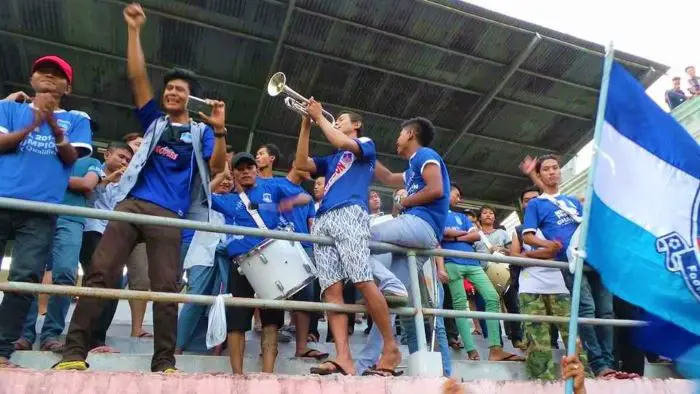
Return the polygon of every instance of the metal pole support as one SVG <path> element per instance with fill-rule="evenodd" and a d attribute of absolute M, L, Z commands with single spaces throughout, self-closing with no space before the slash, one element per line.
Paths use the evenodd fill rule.
<path fill-rule="evenodd" d="M 411 297 L 413 300 L 413 307 L 417 310 L 414 316 L 415 328 L 415 333 L 417 341 L 417 351 L 410 355 L 408 361 L 408 372 L 411 376 L 434 377 L 443 377 L 443 371 L 441 353 L 428 351 L 427 343 L 420 291 L 418 270 L 415 251 L 409 250 L 407 253 L 408 266 L 411 288 Z"/>

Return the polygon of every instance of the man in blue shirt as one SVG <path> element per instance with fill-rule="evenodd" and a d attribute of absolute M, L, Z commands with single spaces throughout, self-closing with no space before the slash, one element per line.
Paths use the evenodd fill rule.
<path fill-rule="evenodd" d="M 165 114 L 160 111 L 147 74 L 144 56 L 140 41 L 140 33 L 146 18 L 139 4 L 129 4 L 124 11 L 124 18 L 128 27 L 127 69 L 137 109 L 136 114 L 145 132 L 143 141 L 115 188 L 116 211 L 151 215 L 172 218 L 185 217 L 195 220 L 208 220 L 211 197 L 209 186 L 210 173 L 217 174 L 225 169 L 226 151 L 225 104 L 218 101 L 207 101 L 212 108 L 210 115 L 199 113 L 208 125 L 191 120 L 187 108 L 188 96 L 197 94 L 198 84 L 193 74 L 184 70 L 175 70 L 165 74 L 162 101 Z M 151 286 L 152 291 L 167 292 L 179 292 L 182 273 L 180 254 L 181 231 L 177 228 L 135 224 L 113 221 L 108 224 L 101 241 L 92 258 L 91 269 L 85 280 L 85 287 L 116 288 L 126 259 L 139 242 L 146 242 Z M 90 335 L 105 305 L 102 301 L 92 298 L 80 298 L 74 313 L 66 340 L 62 361 L 55 365 L 56 369 L 85 370 L 88 366 L 85 360 L 91 340 Z M 155 372 L 175 372 L 175 352 L 178 303 L 160 303 L 153 304 L 154 335 L 154 352 L 150 369 Z"/>
<path fill-rule="evenodd" d="M 81 112 L 60 109 L 60 100 L 70 92 L 73 80 L 73 70 L 66 61 L 56 56 L 46 56 L 34 61 L 30 83 L 36 94 L 31 103 L 26 102 L 26 94 L 19 91 L 0 102 L 0 197 L 5 197 L 51 203 L 61 203 L 67 190 L 72 167 L 78 158 L 89 156 L 92 150 L 89 118 Z M 56 221 L 55 215 L 9 210 L 0 210 L 0 250 L 4 250 L 7 240 L 15 239 L 9 281 L 39 283 L 50 254 Z M 0 308 L 0 368 L 11 367 L 9 359 L 21 334 L 22 324 L 32 303 L 33 295 L 26 293 L 5 293 Z"/>
<path fill-rule="evenodd" d="M 435 136 L 434 125 L 427 118 L 417 117 L 403 122 L 396 144 L 398 154 L 408 160 L 408 168 L 402 173 L 393 173 L 378 161 L 375 173 L 378 180 L 387 186 L 406 189 L 406 194 L 397 194 L 397 202 L 402 214 L 394 219 L 372 227 L 372 240 L 391 243 L 414 248 L 437 248 L 442 237 L 449 206 L 450 181 L 447 167 L 439 154 L 429 147 Z M 438 317 L 436 331 L 439 348 L 442 355 L 444 376 L 449 376 L 451 372 L 450 352 L 445 331 L 443 318 Z M 410 296 L 411 284 L 407 259 L 405 255 L 395 254 L 392 258 L 391 271 L 405 286 Z M 401 317 L 401 325 L 407 334 L 409 350 L 412 354 L 419 350 L 414 320 L 410 317 Z M 441 308 L 444 296 L 442 286 L 439 286 L 439 296 L 437 308 Z M 424 256 L 417 256 L 417 265 L 419 270 L 428 259 Z M 437 260 L 438 270 L 444 278 L 444 268 L 441 261 Z M 375 270 L 382 267 L 375 261 Z M 386 375 L 377 370 L 377 374 Z"/>
<path fill-rule="evenodd" d="M 51 271 L 53 284 L 62 285 L 75 285 L 85 217 L 77 216 L 58 216 L 52 248 L 52 255 L 47 264 Z M 91 193 L 99 182 L 103 173 L 100 162 L 96 159 L 91 157 L 80 158 L 74 165 L 67 190 L 62 204 L 81 207 L 87 207 L 87 195 Z M 45 351 L 62 352 L 63 344 L 58 341 L 59 336 L 64 332 L 66 317 L 70 303 L 70 296 L 50 296 L 40 336 L 40 348 Z M 36 338 L 36 323 L 38 311 L 36 297 L 26 317 L 22 338 L 15 344 L 18 349 L 30 350 Z"/>
<path fill-rule="evenodd" d="M 250 153 L 242 152 L 234 155 L 231 163 L 235 182 L 240 188 L 240 194 L 235 192 L 220 195 L 214 194 L 212 200 L 212 208 L 224 215 L 226 223 L 246 227 L 259 227 L 249 210 L 256 209 L 266 229 L 277 229 L 280 225 L 280 212 L 290 211 L 295 207 L 303 206 L 312 201 L 309 195 L 298 190 L 282 186 L 279 182 L 257 181 L 257 168 L 255 159 Z M 245 349 L 245 332 L 250 330 L 253 313 L 253 309 L 245 307 L 227 307 L 228 342 L 231 367 L 235 374 L 242 374 Z M 262 332 L 261 345 L 263 363 L 261 372 L 273 374 L 278 348 L 278 328 L 282 326 L 284 321 L 284 311 L 277 309 L 261 309 Z M 266 239 L 253 236 L 234 236 L 228 235 L 225 248 L 229 258 L 235 258 L 249 252 Z M 235 297 L 253 298 L 255 291 L 246 278 L 233 266 L 228 286 L 230 293 Z M 247 207 L 240 195 L 245 193 L 251 205 Z"/>
<path fill-rule="evenodd" d="M 480 296 L 484 299 L 486 312 L 500 313 L 500 297 L 478 260 L 472 259 L 449 257 L 445 257 L 445 268 L 449 277 L 449 288 L 453 302 L 453 310 L 468 310 L 467 297 L 464 285 L 465 278 L 473 283 Z M 481 234 L 464 213 L 453 211 L 452 209 L 457 209 L 456 205 L 461 199 L 461 192 L 457 185 L 452 185 L 450 195 L 451 209 L 448 214 L 441 248 L 465 252 L 474 252 L 474 243 L 481 240 Z M 523 361 L 519 356 L 504 351 L 501 344 L 499 320 L 486 320 L 488 333 L 495 333 L 488 336 L 489 344 L 489 361 Z M 472 338 L 471 320 L 467 318 L 457 318 L 456 323 L 470 360 L 479 360 L 480 356 Z M 483 206 L 482 211 L 489 208 Z"/>
<path fill-rule="evenodd" d="M 256 151 L 256 163 L 258 167 L 259 175 L 258 175 L 260 179 L 268 179 L 273 178 L 273 170 L 275 165 L 278 164 L 282 157 L 280 149 L 275 144 L 269 143 L 265 143 Z"/>
<path fill-rule="evenodd" d="M 394 372 L 401 360 L 401 354 L 393 335 L 390 322 L 387 303 L 374 281 L 369 256 L 369 239 L 368 190 L 373 177 L 376 158 L 376 149 L 373 140 L 362 136 L 362 117 L 353 113 L 341 113 L 337 118 L 335 124 L 331 124 L 321 113 L 321 105 L 312 98 L 307 109 L 309 115 L 320 128 L 336 151 L 328 156 L 309 158 L 310 127 L 302 127 L 296 151 L 296 168 L 325 177 L 325 194 L 317 212 L 317 218 L 311 233 L 315 235 L 329 236 L 335 240 L 335 245 L 315 245 L 314 251 L 321 290 L 326 302 L 343 304 L 343 281 L 350 280 L 365 298 L 368 311 L 375 325 L 381 332 L 384 344 L 382 357 L 377 364 L 378 369 Z M 355 375 L 355 368 L 348 343 L 347 314 L 328 313 L 329 325 L 334 337 L 337 355 L 335 361 L 326 361 L 318 367 L 310 369 L 312 373 L 324 375 L 339 373 Z"/>
<path fill-rule="evenodd" d="M 542 188 L 542 194 L 537 198 L 530 201 L 525 211 L 523 227 L 523 242 L 535 248 L 545 248 L 551 251 L 557 251 L 554 258 L 559 261 L 567 261 L 566 251 L 573 235 L 580 223 L 583 209 L 579 200 L 573 197 L 560 194 L 559 189 L 561 177 L 559 158 L 553 155 L 545 155 L 536 159 L 526 158 L 521 165 L 523 172 L 531 177 L 535 183 Z M 593 373 L 599 377 L 613 377 L 617 375 L 613 353 L 613 332 L 611 326 L 598 326 L 582 325 L 579 329 L 583 345 L 588 354 L 588 360 Z M 581 286 L 579 317 L 610 319 L 614 318 L 612 294 L 605 288 L 599 275 L 594 270 L 584 271 Z M 561 270 L 567 286 L 570 292 L 573 285 L 573 275 L 567 270 Z M 535 236 L 538 229 L 545 239 Z"/>
<path fill-rule="evenodd" d="M 290 158 L 289 171 L 286 178 L 278 178 L 279 186 L 286 190 L 290 194 L 308 195 L 309 200 L 307 204 L 296 207 L 290 211 L 282 213 L 282 221 L 284 225 L 292 227 L 295 232 L 309 234 L 316 215 L 316 210 L 314 202 L 310 195 L 301 187 L 302 182 L 311 179 L 310 174 L 295 167 L 293 158 Z M 328 357 L 328 353 L 324 353 L 308 347 L 308 338 L 310 327 L 310 313 L 305 311 L 295 311 L 292 315 L 295 328 L 296 348 L 295 356 L 301 358 L 310 358 L 320 360 Z M 294 295 L 291 300 L 312 302 L 316 300 L 313 282 Z M 302 245 L 313 262 L 313 242 L 301 242 Z M 259 163 L 260 150 L 255 161 Z M 284 331 L 280 330 L 281 336 Z"/>

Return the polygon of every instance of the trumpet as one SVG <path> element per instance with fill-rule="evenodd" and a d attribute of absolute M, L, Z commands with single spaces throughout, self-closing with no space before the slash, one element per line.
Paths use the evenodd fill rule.
<path fill-rule="evenodd" d="M 296 112 L 304 116 L 309 116 L 306 108 L 309 102 L 309 100 L 292 89 L 286 84 L 286 75 L 282 72 L 276 72 L 270 79 L 267 85 L 267 91 L 270 96 L 275 97 L 282 93 L 287 95 L 284 100 L 285 105 L 291 110 Z M 329 120 L 331 124 L 335 123 L 335 119 L 332 114 L 325 110 L 322 110 L 323 115 Z"/>

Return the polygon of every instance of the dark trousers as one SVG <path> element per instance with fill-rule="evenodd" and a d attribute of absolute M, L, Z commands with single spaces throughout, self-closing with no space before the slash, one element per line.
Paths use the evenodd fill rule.
<path fill-rule="evenodd" d="M 459 334 L 455 319 L 445 317 L 444 322 L 448 341 L 457 341 L 459 338 Z M 453 310 L 453 304 L 452 297 L 451 293 L 447 284 L 443 284 L 444 296 L 443 309 L 449 310 Z"/>
<path fill-rule="evenodd" d="M 507 312 L 513 314 L 520 314 L 519 293 L 519 281 L 520 267 L 515 266 L 511 266 L 511 284 L 507 290 L 503 295 L 503 301 Z M 513 321 L 505 321 L 504 325 L 507 337 L 514 343 L 523 340 L 523 330 L 521 322 Z"/>
<path fill-rule="evenodd" d="M 146 242 L 149 265 L 149 274 L 152 291 L 178 293 L 182 273 L 180 261 L 180 230 L 176 228 L 132 224 L 124 222 L 112 221 L 108 225 L 102 238 L 92 258 L 84 286 L 95 288 L 119 288 L 126 260 L 138 242 Z M 85 360 L 90 346 L 93 342 L 91 337 L 107 304 L 98 298 L 81 297 L 76 307 L 69 329 L 64 350 L 63 361 Z M 153 303 L 154 327 L 154 352 L 151 365 L 152 371 L 158 372 L 175 366 L 175 356 L 178 307 L 177 303 Z M 135 199 L 127 199 L 118 204 L 115 211 L 173 218 L 177 217 L 174 213 L 151 203 Z"/>
<path fill-rule="evenodd" d="M 645 362 L 645 355 L 643 351 L 637 347 L 633 340 L 634 335 L 633 330 L 636 328 L 628 327 L 614 327 L 614 343 L 615 357 L 620 367 L 621 371 L 638 374 L 643 377 Z M 641 316 L 641 310 L 636 306 L 628 303 L 622 299 L 614 296 L 613 301 L 613 305 L 615 317 L 619 319 L 639 320 Z"/>
<path fill-rule="evenodd" d="M 105 307 L 92 331 L 91 338 L 91 342 L 88 347 L 90 350 L 94 348 L 106 345 L 106 335 L 116 313 L 118 305 L 118 300 L 108 300 L 103 300 Z M 94 231 L 90 231 L 83 234 L 83 241 L 80 253 L 80 261 L 84 274 L 84 278 L 87 278 L 90 271 L 90 264 L 95 251 L 102 237 L 102 233 Z M 124 279 L 120 279 L 119 283 L 121 284 Z M 120 286 L 116 289 L 122 288 Z"/>
<path fill-rule="evenodd" d="M 310 312 L 310 324 L 309 333 L 314 335 L 318 338 L 320 338 L 320 335 L 318 331 L 318 322 L 322 315 L 322 312 Z M 312 284 L 314 292 L 313 299 L 314 302 L 321 302 L 321 295 L 320 284 L 317 278 Z"/>
<path fill-rule="evenodd" d="M 8 240 L 14 239 L 12 258 L 8 280 L 12 281 L 34 283 L 40 283 L 47 261 L 49 262 L 56 221 L 56 216 L 29 212 L 6 210 L 0 210 L 0 251 L 4 254 L 5 247 Z M 14 343 L 20 337 L 26 316 L 34 298 L 32 293 L 15 293 L 5 292 L 0 308 L 0 356 L 9 359 L 14 350 Z"/>

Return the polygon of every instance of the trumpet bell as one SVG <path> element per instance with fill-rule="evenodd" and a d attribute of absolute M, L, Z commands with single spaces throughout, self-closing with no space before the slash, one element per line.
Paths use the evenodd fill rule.
<path fill-rule="evenodd" d="M 286 85 L 286 75 L 282 72 L 276 72 L 270 79 L 267 86 L 267 91 L 270 96 L 276 96 L 283 92 Z"/>

